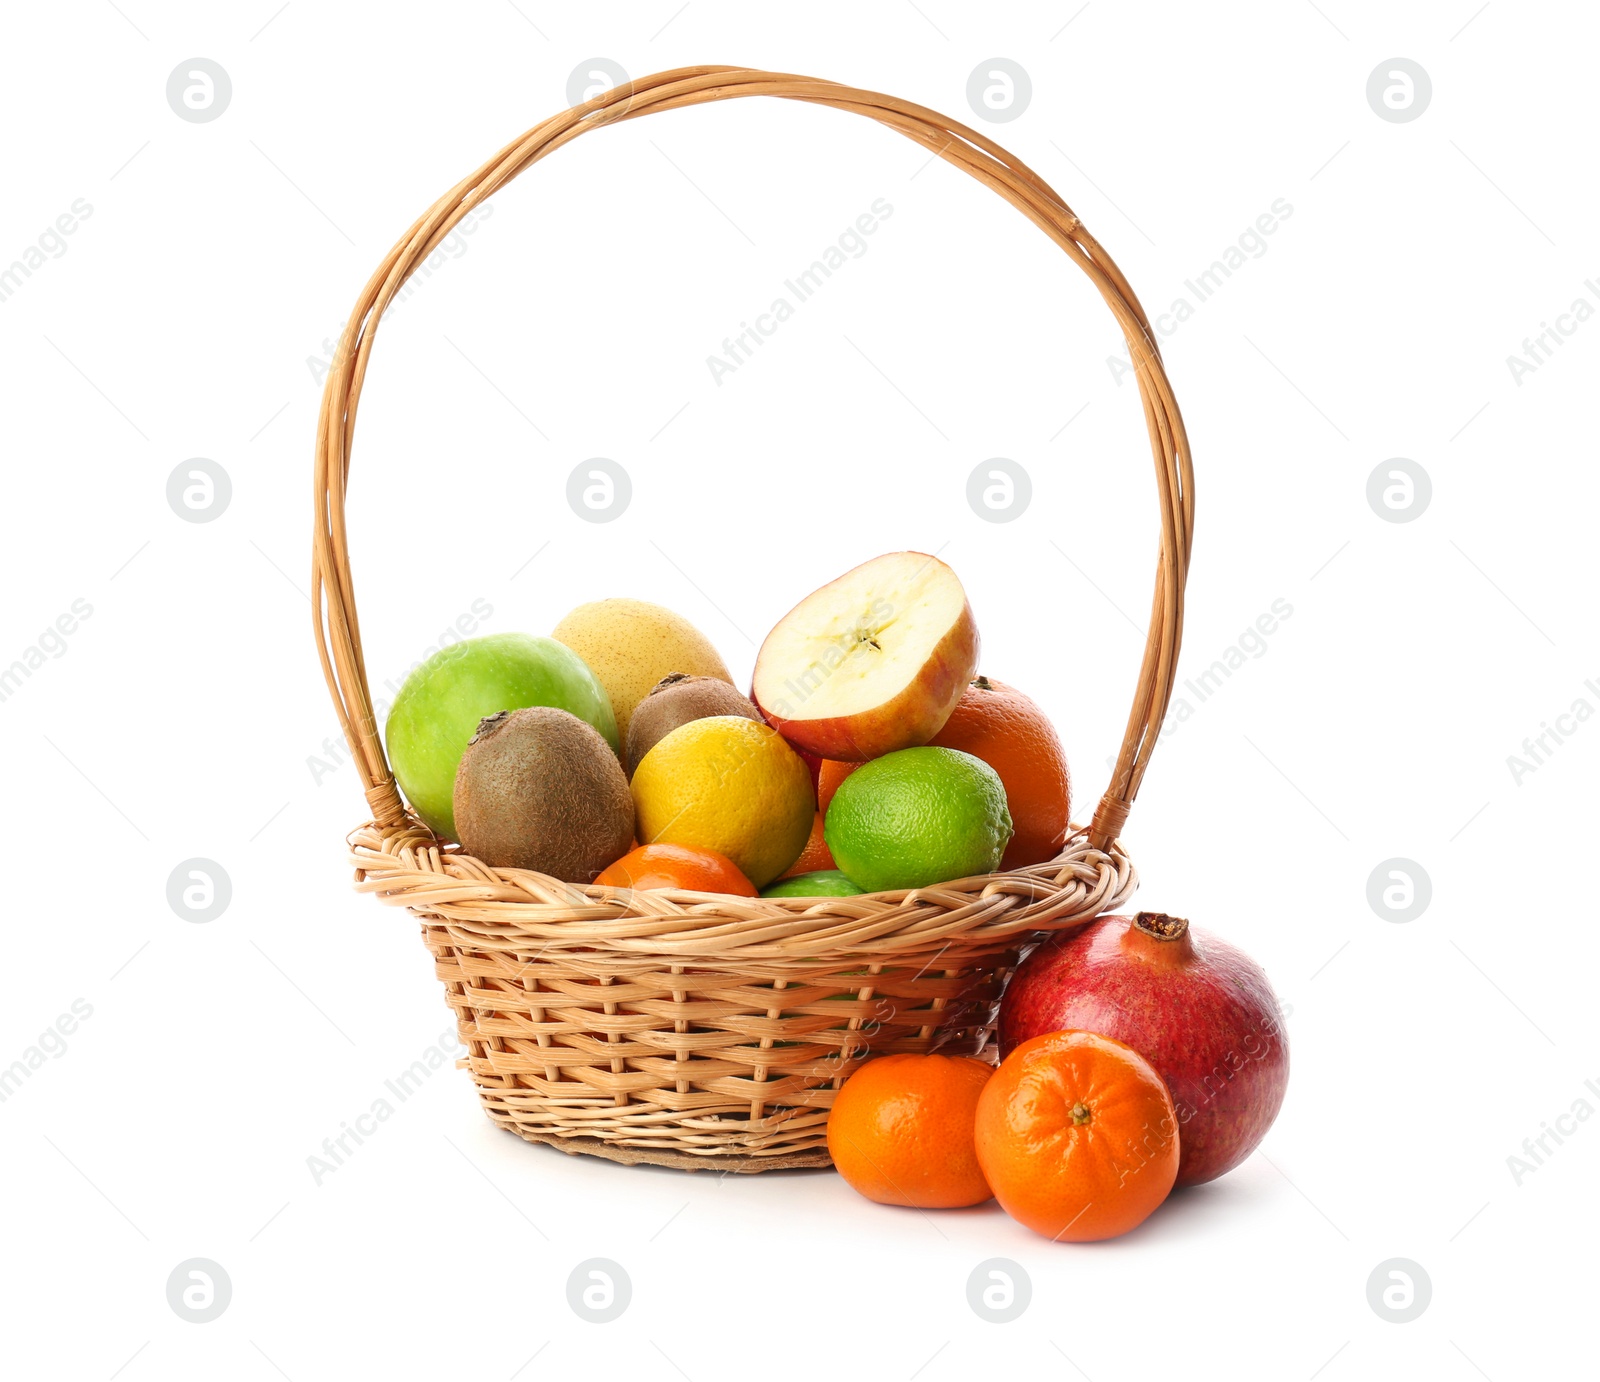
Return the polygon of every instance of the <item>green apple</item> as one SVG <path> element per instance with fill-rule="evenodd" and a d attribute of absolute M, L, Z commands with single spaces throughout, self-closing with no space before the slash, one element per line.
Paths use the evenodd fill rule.
<path fill-rule="evenodd" d="M 550 638 L 519 633 L 503 633 L 468 639 L 443 648 L 412 670 L 398 693 L 388 716 L 385 735 L 389 759 L 403 793 L 424 823 L 441 839 L 456 840 L 452 803 L 455 779 L 460 760 L 481 719 L 501 711 L 543 706 L 565 710 L 594 727 L 617 752 L 620 738 L 608 695 L 585 663 L 574 651 Z"/>

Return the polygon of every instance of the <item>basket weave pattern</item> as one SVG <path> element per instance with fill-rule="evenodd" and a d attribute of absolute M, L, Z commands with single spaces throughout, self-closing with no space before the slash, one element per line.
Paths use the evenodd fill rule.
<path fill-rule="evenodd" d="M 841 1082 L 871 1054 L 983 1049 L 1003 982 L 1023 951 L 1041 937 L 1121 906 L 1136 889 L 1136 874 L 1117 841 L 1166 713 L 1182 626 L 1182 598 L 1193 525 L 1193 480 L 1182 422 L 1143 311 L 1120 272 L 1060 197 L 1031 170 L 981 134 L 917 105 L 816 79 L 735 68 L 700 67 L 661 73 L 613 90 L 537 125 L 448 192 L 402 238 L 362 290 L 325 386 L 315 456 L 314 619 L 322 665 L 374 817 L 349 838 L 358 889 L 417 914 L 469 1054 L 465 1059 L 490 1118 L 527 1139 L 628 1161 L 737 1170 L 826 1164 L 826 1113 Z M 1053 239 L 1098 287 L 1129 343 L 1154 456 L 1162 533 L 1150 634 L 1117 767 L 1093 818 L 1050 864 L 914 890 L 829 899 L 747 899 L 697 893 L 580 887 L 529 871 L 492 868 L 438 841 L 403 807 L 383 751 L 367 681 L 349 563 L 344 509 L 356 410 L 378 322 L 389 301 L 460 220 L 509 179 L 583 133 L 657 111 L 757 94 L 799 100 L 869 116 L 919 143 L 1005 197 Z"/>

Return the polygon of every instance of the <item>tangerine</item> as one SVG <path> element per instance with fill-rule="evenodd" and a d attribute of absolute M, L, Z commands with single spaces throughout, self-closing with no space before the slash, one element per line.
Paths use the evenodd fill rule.
<path fill-rule="evenodd" d="M 808 873 L 836 869 L 835 862 L 824 837 L 824 817 L 820 811 L 815 817 L 809 838 L 799 857 L 780 877 L 780 881 Z"/>
<path fill-rule="evenodd" d="M 848 1079 L 836 1097 L 827 1123 L 828 1149 L 841 1176 L 860 1194 L 878 1203 L 924 1208 L 954 1208 L 979 1204 L 993 1197 L 974 1151 L 974 1125 L 979 1098 L 994 1069 L 976 1057 L 899 1054 L 871 1059 Z"/>
<path fill-rule="evenodd" d="M 710 849 L 676 844 L 653 844 L 635 848 L 606 868 L 594 881 L 600 885 L 638 889 L 675 889 L 756 897 L 757 891 L 748 878 L 724 855 Z"/>
<path fill-rule="evenodd" d="M 1140 1224 L 1164 1201 L 1175 1183 L 1179 1162 L 1178 1126 L 1172 1100 L 1159 1074 L 1140 1054 L 1121 1042 L 1091 1032 L 1065 1031 L 1040 1035 L 1015 1048 L 983 1089 L 976 1113 L 975 1140 L 978 1161 L 1002 1208 L 1025 1226 L 1054 1241 L 1093 1241 L 1119 1236 Z"/>

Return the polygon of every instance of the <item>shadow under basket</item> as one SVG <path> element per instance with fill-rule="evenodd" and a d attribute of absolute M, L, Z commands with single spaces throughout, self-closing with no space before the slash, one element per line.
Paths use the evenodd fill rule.
<path fill-rule="evenodd" d="M 1002 986 L 1023 954 L 1046 934 L 1079 926 L 1129 900 L 1137 878 L 1118 840 L 1166 715 L 1179 644 L 1193 521 L 1193 480 L 1186 436 L 1147 318 L 1123 275 L 1058 194 L 1027 166 L 982 134 L 917 105 L 817 79 L 731 67 L 695 67 L 657 74 L 605 93 L 522 134 L 433 205 L 392 249 L 359 296 L 327 378 L 318 428 L 313 592 L 320 659 L 373 816 L 349 838 L 358 889 L 417 915 L 468 1053 L 464 1060 L 491 1120 L 526 1139 L 630 1163 L 745 1171 L 828 1165 L 825 1122 L 837 1090 L 864 1059 L 888 1053 L 982 1053 L 992 1033 Z M 378 324 L 404 283 L 466 216 L 514 176 L 581 135 L 654 112 L 751 95 L 791 99 L 875 119 L 976 178 L 1021 211 L 1091 279 L 1124 332 L 1141 394 L 1154 463 L 1161 532 L 1151 626 L 1116 767 L 1092 819 L 1050 863 L 913 890 L 840 898 L 765 898 L 575 886 L 531 871 L 494 868 L 439 842 L 403 806 L 377 730 L 357 617 L 344 514 L 357 407 Z"/>

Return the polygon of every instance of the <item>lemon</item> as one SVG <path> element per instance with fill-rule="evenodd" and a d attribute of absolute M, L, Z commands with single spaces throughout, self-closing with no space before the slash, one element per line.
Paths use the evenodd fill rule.
<path fill-rule="evenodd" d="M 971 754 L 939 747 L 918 747 L 896 751 L 862 765 L 840 784 L 825 816 L 824 837 L 840 871 L 868 892 L 915 888 L 995 871 L 1013 832 L 1004 786 L 993 768 Z"/>
<path fill-rule="evenodd" d="M 816 807 L 809 772 L 804 762 L 772 727 L 738 716 L 714 716 L 687 722 L 659 740 L 636 766 L 632 783 L 638 837 L 642 845 L 672 843 L 712 849 L 728 857 L 760 889 L 795 862 L 810 837 Z"/>

